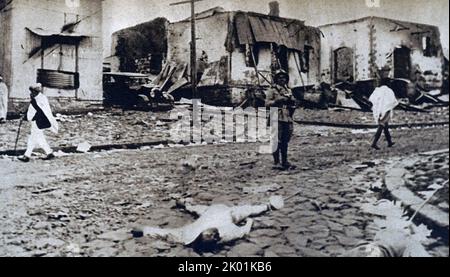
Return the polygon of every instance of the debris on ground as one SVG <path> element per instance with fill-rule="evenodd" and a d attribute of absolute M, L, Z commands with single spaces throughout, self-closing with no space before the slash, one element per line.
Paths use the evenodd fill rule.
<path fill-rule="evenodd" d="M 92 146 L 87 142 L 83 142 L 83 143 L 78 144 L 76 151 L 81 153 L 85 153 L 89 152 Z"/>

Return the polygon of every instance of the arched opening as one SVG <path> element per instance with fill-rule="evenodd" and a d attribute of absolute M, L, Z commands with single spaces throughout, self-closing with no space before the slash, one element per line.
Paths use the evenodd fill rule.
<path fill-rule="evenodd" d="M 334 79 L 335 83 L 354 80 L 354 56 L 353 49 L 348 47 L 343 47 L 334 51 Z"/>

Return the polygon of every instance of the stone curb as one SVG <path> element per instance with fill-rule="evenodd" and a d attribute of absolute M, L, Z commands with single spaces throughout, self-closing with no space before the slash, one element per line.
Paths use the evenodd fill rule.
<path fill-rule="evenodd" d="M 411 165 L 416 161 L 411 161 L 407 164 L 404 162 L 398 162 L 393 165 L 389 165 L 389 173 L 385 176 L 386 184 L 387 188 L 391 193 L 393 197 L 399 201 L 401 201 L 403 205 L 409 208 L 413 211 L 416 212 L 419 207 L 423 204 L 424 200 L 416 195 L 408 189 L 406 187 L 403 177 L 407 172 L 405 166 Z M 448 214 L 436 207 L 429 204 L 426 204 L 417 214 L 428 219 L 434 224 L 442 228 L 449 228 L 449 218 Z M 448 152 L 448 148 L 447 150 L 437 151 L 435 153 L 443 153 Z"/>

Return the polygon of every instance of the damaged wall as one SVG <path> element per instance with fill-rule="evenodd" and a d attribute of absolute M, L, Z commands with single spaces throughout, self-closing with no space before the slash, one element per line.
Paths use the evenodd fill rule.
<path fill-rule="evenodd" d="M 213 16 L 199 19 L 196 21 L 197 43 L 197 58 L 200 59 L 205 52 L 209 69 L 204 72 L 204 77 L 199 85 L 209 86 L 214 85 L 227 85 L 229 76 L 228 61 L 230 56 L 226 49 L 225 44 L 228 32 L 229 13 L 221 13 Z M 190 51 L 191 31 L 190 20 L 170 24 L 168 30 L 168 54 L 167 59 L 169 63 L 190 64 Z M 200 60 L 197 65 L 201 65 Z M 188 76 L 190 71 L 188 68 Z"/>
<path fill-rule="evenodd" d="M 167 53 L 167 28 L 169 23 L 166 18 L 156 18 L 156 19 L 128 28 L 116 32 L 112 34 L 112 56 L 107 60 L 112 61 L 112 72 L 136 72 L 146 74 L 159 74 L 162 68 L 163 61 L 166 57 Z M 143 65 L 146 61 L 147 65 Z"/>
<path fill-rule="evenodd" d="M 197 31 L 197 57 L 200 58 L 205 52 L 208 59 L 208 66 L 199 85 L 201 86 L 222 85 L 236 86 L 240 87 L 247 86 L 254 86 L 258 85 L 257 75 L 253 65 L 249 65 L 246 61 L 246 51 L 245 46 L 239 45 L 235 41 L 232 50 L 228 47 L 230 36 L 236 36 L 235 32 L 230 34 L 230 24 L 234 24 L 234 18 L 237 12 L 218 12 L 213 15 L 197 19 L 196 23 Z M 291 77 L 290 86 L 295 87 L 306 85 L 313 85 L 318 83 L 320 75 L 319 67 L 320 65 L 320 35 L 317 28 L 306 27 L 307 33 L 308 43 L 311 49 L 309 59 L 309 68 L 308 72 L 303 72 L 301 78 L 294 57 L 297 57 L 297 62 L 300 66 L 298 51 L 291 50 L 287 50 L 288 69 Z M 190 50 L 189 43 L 191 35 L 189 21 L 184 21 L 180 22 L 169 24 L 168 40 L 168 62 L 184 63 L 188 65 L 190 58 Z M 255 45 L 258 49 L 255 53 L 258 71 L 265 76 L 267 80 L 271 81 L 271 74 L 272 56 L 270 43 L 259 43 Z M 271 85 L 260 77 L 260 81 L 261 85 Z"/>
<path fill-rule="evenodd" d="M 404 22 L 396 21 L 380 18 L 374 18 L 374 24 L 376 31 L 373 35 L 375 63 L 378 68 L 390 68 L 390 77 L 398 78 L 402 76 L 396 76 L 394 67 L 396 55 L 394 55 L 396 49 L 404 47 L 410 50 L 410 70 L 408 79 L 416 82 L 416 78 L 425 77 L 427 88 L 440 88 L 442 85 L 442 79 L 443 65 L 444 61 L 439 31 L 437 27 L 427 25 Z M 415 72 L 421 72 L 417 76 Z"/>
<path fill-rule="evenodd" d="M 23 101 L 28 100 L 29 96 L 28 86 L 36 82 L 37 71 L 42 65 L 42 59 L 40 51 L 30 57 L 30 53 L 40 44 L 41 38 L 29 30 L 40 30 L 60 33 L 64 24 L 79 22 L 73 30 L 78 34 L 86 35 L 79 44 L 78 53 L 74 45 L 60 44 L 50 46 L 45 52 L 43 64 L 45 69 L 70 71 L 75 72 L 77 68 L 76 59 L 78 55 L 78 68 L 80 83 L 79 90 L 53 89 L 45 88 L 44 91 L 51 101 L 74 100 L 101 101 L 103 97 L 102 84 L 102 5 L 101 1 L 80 0 L 79 7 L 68 7 L 65 0 L 49 1 L 13 0 L 11 4 L 12 14 L 10 33 L 12 47 L 10 48 L 12 63 L 9 70 L 12 76 L 10 82 L 10 98 L 15 101 Z"/>
<path fill-rule="evenodd" d="M 353 74 L 354 80 L 366 80 L 372 77 L 371 71 L 369 66 L 370 60 L 370 27 L 367 22 L 359 21 L 353 21 L 346 24 L 332 24 L 319 27 L 324 35 L 321 41 L 321 72 L 323 80 L 329 83 L 333 83 L 338 82 L 335 72 L 336 66 L 336 61 L 335 59 L 336 51 L 343 48 L 350 48 L 353 52 L 353 60 L 352 62 L 354 71 Z"/>
<path fill-rule="evenodd" d="M 326 80 L 333 83 L 337 82 L 336 77 L 336 51 L 342 47 L 348 47 L 354 49 L 354 80 L 359 81 L 376 78 L 379 70 L 383 69 L 389 72 L 389 76 L 393 78 L 404 78 L 414 81 L 421 76 L 425 78 L 428 88 L 439 88 L 442 84 L 443 56 L 439 31 L 437 27 L 427 25 L 405 22 L 375 17 L 368 17 L 352 21 L 327 25 L 319 27 L 326 37 L 322 41 L 321 65 L 322 71 Z M 400 61 L 407 56 L 410 60 Z M 410 53 L 401 55 L 403 53 Z"/>

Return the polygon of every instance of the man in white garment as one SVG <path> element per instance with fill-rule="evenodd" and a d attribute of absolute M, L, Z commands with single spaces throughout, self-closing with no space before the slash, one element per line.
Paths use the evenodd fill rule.
<path fill-rule="evenodd" d="M 8 100 L 8 89 L 5 83 L 4 84 L 3 78 L 4 77 L 0 76 L 0 124 L 5 123 L 6 121 L 7 116 Z"/>
<path fill-rule="evenodd" d="M 373 105 L 372 109 L 374 118 L 377 125 L 378 125 L 378 129 L 375 135 L 371 146 L 373 149 L 380 150 L 377 144 L 384 130 L 385 137 L 388 143 L 388 147 L 393 147 L 395 143 L 393 143 L 391 135 L 389 131 L 389 123 L 393 116 L 393 111 L 399 104 L 392 89 L 388 87 L 389 78 L 385 78 L 380 81 L 380 86 L 375 89 L 369 100 Z"/>
<path fill-rule="evenodd" d="M 20 161 L 25 162 L 29 162 L 33 152 L 36 147 L 42 148 L 47 156 L 43 160 L 50 160 L 55 158 L 54 154 L 47 141 L 44 132 L 45 130 L 49 130 L 56 134 L 58 131 L 58 124 L 52 113 L 48 99 L 42 92 L 42 84 L 37 84 L 30 87 L 30 92 L 31 101 L 25 119 L 31 122 L 31 133 L 28 140 L 27 150 L 24 156 L 19 158 Z"/>
<path fill-rule="evenodd" d="M 272 209 L 277 210 L 284 208 L 283 198 L 279 196 L 272 196 L 268 204 L 252 206 L 248 205 L 235 207 L 229 207 L 225 205 L 201 206 L 193 206 L 183 203 L 178 205 L 190 213 L 200 217 L 194 222 L 181 228 L 165 229 L 150 227 L 137 228 L 132 231 L 134 237 L 148 236 L 154 238 L 160 238 L 185 245 L 190 245 L 201 248 L 202 250 L 242 238 L 250 233 L 254 221 L 250 217 L 262 214 Z M 246 220 L 246 224 L 241 227 L 236 225 Z"/>

